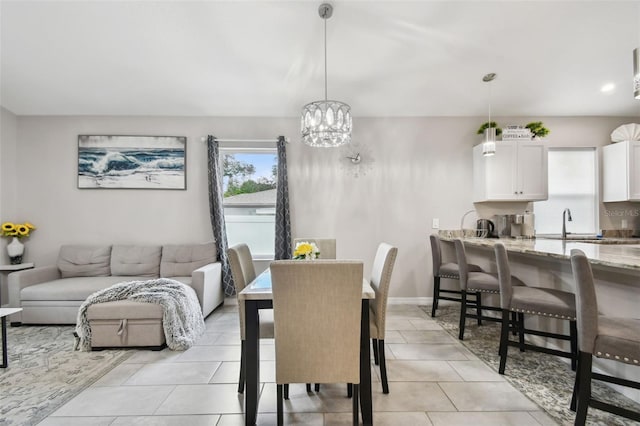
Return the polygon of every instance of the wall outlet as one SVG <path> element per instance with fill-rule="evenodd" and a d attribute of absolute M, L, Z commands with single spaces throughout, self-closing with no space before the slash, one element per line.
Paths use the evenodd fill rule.
<path fill-rule="evenodd" d="M 432 221 L 432 229 L 439 229 L 439 218 L 433 218 Z"/>
<path fill-rule="evenodd" d="M 626 219 L 622 219 L 621 222 L 621 228 L 623 229 L 627 229 L 628 223 Z"/>

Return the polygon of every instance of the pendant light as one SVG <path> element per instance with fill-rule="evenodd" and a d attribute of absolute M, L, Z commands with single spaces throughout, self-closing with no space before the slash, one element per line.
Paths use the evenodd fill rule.
<path fill-rule="evenodd" d="M 325 77 L 324 86 L 324 100 L 316 101 L 307 104 L 303 107 L 301 119 L 302 141 L 306 144 L 315 147 L 336 147 L 351 142 L 352 120 L 350 110 L 350 106 L 340 101 L 328 100 L 327 91 L 327 52 L 326 29 L 326 22 L 332 15 L 333 7 L 329 4 L 321 4 L 318 11 L 320 16 L 324 21 L 324 73 Z"/>
<path fill-rule="evenodd" d="M 635 48 L 633 51 L 633 61 L 634 83 L 634 95 L 635 99 L 640 99 L 640 48 Z"/>
<path fill-rule="evenodd" d="M 495 151 L 496 145 L 495 146 L 496 136 L 496 128 L 491 126 L 491 83 L 498 75 L 494 73 L 489 73 L 483 77 L 483 82 L 489 83 L 489 115 L 488 128 L 484 130 L 484 139 L 482 147 L 482 152 L 483 156 L 491 156 L 495 155 Z"/>

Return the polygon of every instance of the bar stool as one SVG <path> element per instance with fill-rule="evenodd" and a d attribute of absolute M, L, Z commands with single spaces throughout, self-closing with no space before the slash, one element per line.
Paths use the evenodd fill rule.
<path fill-rule="evenodd" d="M 512 287 L 512 278 L 507 253 L 505 247 L 502 243 L 497 243 L 494 247 L 498 272 L 500 295 L 500 301 L 502 312 L 502 324 L 499 354 L 500 358 L 499 373 L 504 374 L 507 358 L 508 346 L 518 346 L 523 353 L 526 349 L 572 359 L 571 360 L 572 371 L 576 369 L 577 355 L 577 342 L 576 309 L 575 297 L 573 293 L 547 288 L 527 286 Z M 560 319 L 569 321 L 570 327 L 570 334 L 568 335 L 524 328 L 524 313 L 528 314 Z M 570 341 L 571 351 L 567 352 L 524 343 L 524 334 L 547 337 Z M 518 324 L 512 325 L 519 335 L 519 342 L 510 341 L 508 336 L 510 327 L 509 313 L 518 315 Z"/>
<path fill-rule="evenodd" d="M 502 312 L 500 307 L 486 305 L 482 305 L 482 293 L 499 294 L 500 290 L 497 273 L 482 272 L 470 271 L 466 256 L 464 245 L 461 239 L 455 239 L 454 241 L 459 269 L 461 294 L 461 304 L 459 334 L 459 339 L 463 341 L 464 335 L 466 318 L 471 318 L 476 319 L 479 326 L 482 325 L 482 320 L 498 322 L 502 322 L 501 318 L 491 317 L 482 315 L 483 310 Z M 512 286 L 522 286 L 525 284 L 516 277 L 511 277 Z M 467 307 L 476 308 L 476 314 L 467 313 Z M 517 324 L 516 313 L 512 313 L 512 320 L 513 324 Z M 468 295 L 475 295 L 475 300 L 468 300 Z"/>
<path fill-rule="evenodd" d="M 440 244 L 440 237 L 436 234 L 431 234 L 430 238 L 433 268 L 433 299 L 431 316 L 434 317 L 437 309 L 439 300 L 444 300 L 460 302 L 462 297 L 441 296 L 441 293 L 450 294 L 456 294 L 461 296 L 461 291 L 457 290 L 441 289 L 440 284 L 441 278 L 459 280 L 459 269 L 458 264 L 453 262 L 443 263 Z M 468 266 L 470 272 L 479 272 L 483 271 L 481 267 L 470 263 Z"/>
<path fill-rule="evenodd" d="M 577 322 L 579 341 L 578 374 L 577 372 L 571 404 L 571 409 L 576 411 L 575 425 L 584 425 L 586 421 L 588 406 L 640 422 L 640 413 L 616 406 L 606 402 L 594 399 L 591 395 L 591 380 L 597 380 L 633 388 L 640 389 L 640 383 L 617 377 L 600 374 L 592 372 L 592 364 L 593 356 L 636 366 L 640 365 L 640 319 L 622 318 L 600 315 L 598 310 L 592 270 L 587 258 L 581 250 L 573 249 L 571 253 L 571 263 L 576 289 L 577 315 Z"/>

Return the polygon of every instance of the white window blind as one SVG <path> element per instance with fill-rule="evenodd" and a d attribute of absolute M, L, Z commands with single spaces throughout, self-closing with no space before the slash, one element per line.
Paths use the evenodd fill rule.
<path fill-rule="evenodd" d="M 573 221 L 566 221 L 566 231 L 576 234 L 597 234 L 598 228 L 597 170 L 597 158 L 595 148 L 559 148 L 548 150 L 548 181 L 549 197 L 547 201 L 534 202 L 535 224 L 537 234 L 560 234 L 562 230 L 562 214 L 565 208 L 570 208 Z"/>

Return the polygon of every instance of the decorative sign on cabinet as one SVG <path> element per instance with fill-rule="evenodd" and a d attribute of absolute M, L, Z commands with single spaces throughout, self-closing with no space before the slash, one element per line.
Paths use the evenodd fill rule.
<path fill-rule="evenodd" d="M 544 143 L 535 141 L 502 141 L 496 143 L 496 154 L 488 157 L 482 155 L 482 145 L 477 145 L 473 149 L 474 202 L 497 201 L 539 201 L 548 199 L 547 152 L 547 147 Z"/>
<path fill-rule="evenodd" d="M 603 182 L 603 202 L 632 201 L 640 201 L 640 141 L 624 141 L 604 146 L 602 150 Z"/>

